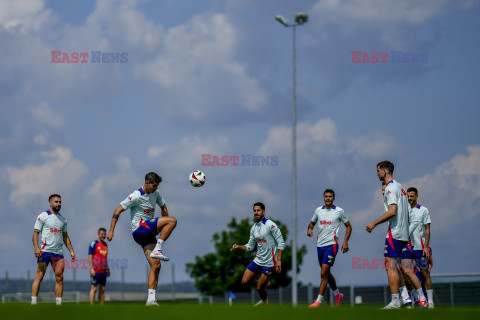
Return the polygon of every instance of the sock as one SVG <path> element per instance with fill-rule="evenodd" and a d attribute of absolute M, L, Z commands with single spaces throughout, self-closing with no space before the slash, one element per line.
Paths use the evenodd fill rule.
<path fill-rule="evenodd" d="M 339 289 L 338 288 L 332 292 L 334 297 L 339 293 Z"/>
<path fill-rule="evenodd" d="M 410 292 L 410 296 L 411 296 L 413 300 L 418 300 L 418 296 L 417 298 L 416 293 L 417 295 L 416 290 L 411 290 Z"/>
<path fill-rule="evenodd" d="M 318 295 L 317 299 L 315 300 L 318 301 L 320 303 L 322 303 L 323 299 L 323 296 L 322 295 Z"/>
<path fill-rule="evenodd" d="M 164 242 L 166 241 L 159 239 L 158 239 L 155 249 L 162 250 Z"/>
<path fill-rule="evenodd" d="M 426 290 L 428 298 L 428 302 L 430 303 L 432 302 L 433 304 L 433 289 L 428 289 L 430 290 Z"/>
<path fill-rule="evenodd" d="M 31 299 L 31 304 L 37 304 L 37 297 L 32 296 Z"/>
<path fill-rule="evenodd" d="M 148 289 L 148 296 L 147 300 L 148 302 L 152 302 L 156 300 L 156 290 L 154 289 Z"/>
<path fill-rule="evenodd" d="M 402 298 L 403 302 L 404 301 L 409 299 L 409 295 L 407 290 L 405 286 L 401 286 L 403 287 L 400 287 L 400 291 Z"/>
<path fill-rule="evenodd" d="M 61 305 L 62 303 L 62 297 L 56 297 L 56 305 Z"/>
<path fill-rule="evenodd" d="M 426 300 L 426 299 L 423 292 L 422 288 L 421 288 L 417 290 L 416 290 L 420 301 L 422 301 Z"/>
<path fill-rule="evenodd" d="M 392 303 L 397 306 L 400 306 L 400 295 L 398 294 L 392 294 Z"/>

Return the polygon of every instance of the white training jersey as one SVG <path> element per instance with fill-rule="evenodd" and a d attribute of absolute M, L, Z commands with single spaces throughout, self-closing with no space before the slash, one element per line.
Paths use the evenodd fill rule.
<path fill-rule="evenodd" d="M 413 250 L 423 250 L 425 241 L 425 225 L 431 223 L 431 219 L 429 211 L 425 206 L 418 205 L 414 207 L 409 207 L 410 211 L 410 217 L 415 220 L 410 221 L 410 241 L 413 247 Z"/>
<path fill-rule="evenodd" d="M 252 251 L 257 244 L 257 253 L 253 262 L 260 266 L 271 267 L 275 265 L 277 253 L 278 250 L 283 250 L 285 245 L 281 232 L 276 224 L 272 221 L 264 217 L 261 221 L 254 224 L 250 231 L 250 237 L 248 243 L 245 245 L 248 251 Z"/>
<path fill-rule="evenodd" d="M 332 208 L 328 209 L 324 206 L 323 206 L 316 209 L 311 220 L 312 222 L 317 223 L 318 221 L 318 228 L 317 247 L 321 247 L 336 244 L 338 245 L 338 234 L 341 223 L 345 223 L 349 221 L 343 209 L 337 206 L 333 206 Z"/>
<path fill-rule="evenodd" d="M 37 218 L 34 226 L 34 230 L 39 230 L 41 233 L 41 239 L 39 244 L 41 252 L 45 252 L 57 254 L 63 254 L 63 232 L 67 232 L 67 220 L 64 216 L 59 213 L 58 214 L 52 213 L 49 209 L 47 211 L 40 213 Z"/>
<path fill-rule="evenodd" d="M 132 232 L 136 230 L 140 225 L 142 223 L 153 218 L 155 214 L 155 208 L 157 203 L 161 207 L 165 205 L 164 200 L 157 189 L 154 193 L 146 194 L 142 187 L 132 193 L 124 200 L 120 204 L 125 210 L 130 209 L 131 221 L 131 226 Z"/>
<path fill-rule="evenodd" d="M 388 206 L 392 204 L 397 204 L 397 212 L 395 216 L 389 220 L 389 225 L 387 234 L 385 238 L 391 238 L 402 241 L 408 241 L 409 237 L 409 207 L 407 195 L 401 184 L 394 180 L 392 180 L 387 184 L 384 195 L 384 199 L 385 211 L 388 211 Z"/>

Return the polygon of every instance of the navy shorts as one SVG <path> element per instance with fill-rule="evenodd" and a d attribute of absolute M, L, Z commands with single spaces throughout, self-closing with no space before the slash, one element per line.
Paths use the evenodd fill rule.
<path fill-rule="evenodd" d="M 101 285 L 105 286 L 106 284 L 107 277 L 107 273 L 96 273 L 94 277 L 91 276 L 91 284 L 95 286 L 97 285 Z"/>
<path fill-rule="evenodd" d="M 55 268 L 56 263 L 60 260 L 64 258 L 63 254 L 57 254 L 46 252 L 42 252 L 40 258 L 37 258 L 37 263 L 43 262 L 47 264 L 51 263 L 53 268 Z"/>
<path fill-rule="evenodd" d="M 391 238 L 386 238 L 385 242 L 384 257 L 389 257 L 399 259 L 401 258 L 403 248 L 407 246 L 408 245 L 408 241 L 402 241 Z"/>
<path fill-rule="evenodd" d="M 322 264 L 326 264 L 332 266 L 333 266 L 337 252 L 337 248 L 338 246 L 337 244 L 334 244 L 330 245 L 321 247 L 317 247 L 318 261 L 321 268 Z"/>
<path fill-rule="evenodd" d="M 132 235 L 134 239 L 138 244 L 142 246 L 142 248 L 150 244 L 154 244 L 157 243 L 156 237 L 157 233 L 157 222 L 158 218 L 154 218 L 146 221 L 142 221 L 140 225 L 132 234 Z"/>
<path fill-rule="evenodd" d="M 260 266 L 255 263 L 256 262 L 251 262 L 247 268 L 249 270 L 255 274 L 263 273 L 264 274 L 267 276 L 271 276 L 273 267 Z"/>

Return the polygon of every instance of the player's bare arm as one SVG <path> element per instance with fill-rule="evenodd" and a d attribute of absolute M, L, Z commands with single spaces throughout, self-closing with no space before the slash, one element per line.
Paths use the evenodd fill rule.
<path fill-rule="evenodd" d="M 90 274 L 93 278 L 96 274 L 93 267 L 93 256 L 92 254 L 88 254 L 88 257 L 90 269 Z"/>
<path fill-rule="evenodd" d="M 389 220 L 395 216 L 397 212 L 397 205 L 395 204 L 391 204 L 389 205 L 388 206 L 388 210 L 380 217 L 376 220 L 366 226 L 366 231 L 368 232 L 372 232 L 374 228 L 378 225 L 383 223 Z"/>
<path fill-rule="evenodd" d="M 110 228 L 106 238 L 110 241 L 113 239 L 114 235 L 114 231 L 115 227 L 120 215 L 125 210 L 120 204 L 115 210 L 112 217 L 111 222 Z M 163 209 L 162 212 L 163 214 Z"/>
<path fill-rule="evenodd" d="M 63 240 L 70 253 L 72 262 L 73 261 L 77 260 L 76 259 L 75 253 L 70 239 L 67 232 L 63 232 Z"/>
<path fill-rule="evenodd" d="M 240 246 L 236 244 L 234 244 L 231 249 L 230 251 L 235 251 L 239 250 L 242 251 L 246 251 L 247 249 L 245 245 L 240 245 Z"/>
<path fill-rule="evenodd" d="M 350 222 L 348 220 L 345 224 L 346 230 L 345 238 L 341 248 L 343 253 L 345 253 L 349 250 L 348 241 L 351 235 L 352 231 L 352 227 Z"/>
<path fill-rule="evenodd" d="M 34 249 L 34 253 L 37 258 L 40 258 L 41 256 L 41 251 L 39 247 L 39 235 L 40 231 L 35 229 L 33 235 L 32 242 L 33 240 Z"/>
<path fill-rule="evenodd" d="M 161 215 L 164 217 L 168 217 L 169 215 L 168 210 L 166 205 L 163 205 L 161 208 Z"/>
<path fill-rule="evenodd" d="M 276 263 L 275 261 L 275 272 L 280 273 L 281 271 L 281 261 L 283 252 L 284 251 L 279 249 L 278 251 Z"/>
<path fill-rule="evenodd" d="M 316 223 L 312 221 L 311 221 L 308 226 L 307 229 L 307 236 L 311 237 L 312 235 L 313 237 L 313 230 Z"/>
<path fill-rule="evenodd" d="M 430 223 L 424 225 L 425 229 L 424 231 L 425 233 L 425 244 L 423 248 L 424 255 L 427 259 L 427 261 L 430 257 L 429 245 L 430 237 Z"/>

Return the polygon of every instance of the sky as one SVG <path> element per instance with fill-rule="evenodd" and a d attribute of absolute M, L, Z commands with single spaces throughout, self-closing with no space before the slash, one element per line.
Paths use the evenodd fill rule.
<path fill-rule="evenodd" d="M 478 272 L 480 252 L 476 234 L 480 224 L 480 117 L 478 81 L 480 44 L 478 40 L 480 2 L 465 0 L 384 1 L 376 0 L 256 1 L 250 0 L 174 1 L 122 1 L 0 0 L 0 194 L 3 231 L 0 235 L 0 272 L 8 271 L 10 277 L 23 277 L 37 268 L 31 238 L 36 215 L 48 209 L 48 196 L 53 193 L 62 194 L 62 214 L 69 220 L 69 233 L 78 258 L 86 260 L 88 244 L 95 239 L 98 227 L 109 227 L 111 215 L 120 202 L 143 184 L 144 175 L 152 170 L 164 177 L 159 189 L 178 225 L 164 247 L 175 266 L 176 281 L 190 280 L 184 265 L 213 250 L 212 233 L 223 230 L 230 219 L 252 217 L 252 203 L 263 201 L 269 218 L 278 219 L 292 228 L 291 130 L 292 126 L 292 29 L 284 27 L 273 18 L 279 13 L 292 22 L 296 12 L 308 12 L 309 22 L 296 28 L 297 96 L 298 243 L 307 245 L 308 251 L 299 276 L 300 282 L 318 285 L 320 279 L 314 239 L 306 237 L 306 229 L 316 207 L 323 206 L 323 189 L 332 187 L 336 192 L 336 204 L 344 209 L 354 226 L 348 253 L 338 255 L 332 272 L 340 285 L 386 284 L 385 270 L 368 266 L 381 257 L 387 225 L 380 225 L 369 235 L 364 227 L 384 212 L 375 165 L 386 158 L 395 164 L 394 178 L 406 188 L 413 186 L 419 188 L 419 203 L 430 209 L 432 220 L 431 244 L 434 258 L 433 274 Z M 146 261 L 140 248 L 131 238 L 128 212 L 120 217 L 108 258 L 127 262 L 126 281 L 144 282 Z M 239 157 L 239 166 L 206 166 L 201 155 Z M 51 51 L 60 51 L 72 58 L 74 53 L 89 53 L 86 63 L 55 63 Z M 204 170 L 207 181 L 202 188 L 192 188 L 186 179 L 192 170 Z M 123 62 L 93 62 L 92 52 L 125 55 Z M 265 165 L 241 165 L 242 155 L 264 157 Z M 172 264 L 164 263 L 159 283 L 169 283 Z M 377 54 L 389 54 L 385 62 L 367 63 Z M 77 279 L 89 280 L 88 270 L 78 270 Z M 354 259 L 360 258 L 365 269 L 352 269 Z M 361 63 L 353 63 L 353 51 L 361 51 Z M 112 270 L 112 280 L 120 280 L 120 270 Z M 70 281 L 74 271 L 66 269 L 65 278 Z M 340 242 L 346 231 L 341 227 Z"/>

